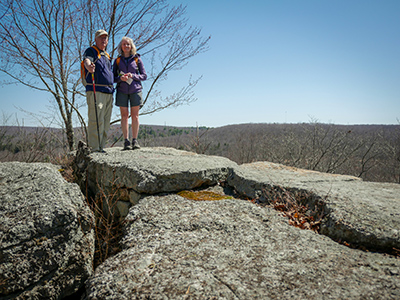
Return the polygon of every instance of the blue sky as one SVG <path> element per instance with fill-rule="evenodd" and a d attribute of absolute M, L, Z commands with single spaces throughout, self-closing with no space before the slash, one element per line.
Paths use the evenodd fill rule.
<path fill-rule="evenodd" d="M 141 124 L 180 126 L 198 126 L 217 127 L 231 124 L 250 123 L 295 123 L 316 120 L 326 123 L 343 124 L 399 124 L 400 113 L 400 0 L 374 0 L 296 0 L 230 1 L 226 0 L 182 1 L 174 0 L 169 3 L 187 5 L 187 15 L 190 24 L 201 28 L 204 36 L 211 35 L 210 50 L 193 58 L 184 69 L 170 76 L 167 84 L 164 88 L 166 92 L 179 89 L 187 80 L 190 75 L 204 77 L 195 88 L 197 101 L 189 105 L 165 110 L 150 116 L 140 116 Z M 2 111 L 8 113 L 18 112 L 18 118 L 24 118 L 26 125 L 30 122 L 25 115 L 15 109 L 14 105 L 36 111 L 45 111 L 51 95 L 31 91 L 21 87 L 2 87 L 0 103 Z M 115 118 L 119 108 L 114 107 Z"/>

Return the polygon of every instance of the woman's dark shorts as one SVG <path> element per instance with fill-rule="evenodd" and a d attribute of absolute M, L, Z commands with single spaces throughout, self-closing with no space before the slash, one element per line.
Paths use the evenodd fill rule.
<path fill-rule="evenodd" d="M 129 103 L 130 105 L 130 107 L 138 106 L 143 107 L 142 92 L 135 93 L 129 94 L 124 94 L 120 92 L 117 91 L 116 98 L 116 106 L 123 107 L 129 107 Z"/>

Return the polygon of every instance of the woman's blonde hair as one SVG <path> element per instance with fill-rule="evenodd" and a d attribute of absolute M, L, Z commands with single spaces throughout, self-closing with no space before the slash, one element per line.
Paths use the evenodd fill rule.
<path fill-rule="evenodd" d="M 130 53 L 131 55 L 135 55 L 137 50 L 136 51 L 136 46 L 134 44 L 132 39 L 128 37 L 123 37 L 117 48 L 117 50 L 119 54 L 119 55 L 123 55 L 122 47 L 122 43 L 124 40 L 129 41 L 127 42 L 131 45 L 131 49 Z"/>

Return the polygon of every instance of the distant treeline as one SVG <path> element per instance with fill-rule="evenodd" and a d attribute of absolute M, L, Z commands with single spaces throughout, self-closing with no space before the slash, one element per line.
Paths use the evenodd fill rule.
<path fill-rule="evenodd" d="M 339 125 L 311 122 L 298 124 L 248 124 L 232 125 L 215 128 L 201 127 L 184 127 L 141 125 L 138 137 L 141 147 L 152 147 L 161 146 L 196 152 L 202 154 L 224 156 L 240 164 L 258 161 L 266 161 L 283 164 L 289 166 L 331 173 L 353 175 L 369 181 L 400 183 L 400 125 Z M 0 161 L 14 160 L 29 161 L 54 161 L 54 156 L 59 157 L 67 152 L 67 145 L 61 129 L 3 127 L 0 130 Z M 113 125 L 110 130 L 108 147 L 122 146 L 122 141 L 120 125 Z M 85 140 L 82 130 L 76 129 L 76 140 Z"/>
<path fill-rule="evenodd" d="M 232 125 L 216 128 L 198 127 L 174 127 L 142 125 L 140 131 L 139 137 L 141 145 L 150 147 L 162 146 L 197 152 L 202 154 L 224 156 L 240 164 L 258 161 L 269 161 L 295 167 L 330 173 L 353 175 L 369 181 L 390 182 L 400 183 L 400 125 L 337 125 L 314 122 L 312 123 L 290 124 L 248 124 Z"/>

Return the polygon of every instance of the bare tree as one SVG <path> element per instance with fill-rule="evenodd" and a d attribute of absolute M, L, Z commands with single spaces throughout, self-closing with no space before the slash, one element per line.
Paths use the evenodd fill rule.
<path fill-rule="evenodd" d="M 151 66 L 149 73 L 150 86 L 144 101 L 143 114 L 152 113 L 171 106 L 176 106 L 194 101 L 193 89 L 199 79 L 191 80 L 179 90 L 171 95 L 163 96 L 159 89 L 161 83 L 166 80 L 169 72 L 179 70 L 186 65 L 189 59 L 206 50 L 210 37 L 202 38 L 200 29 L 189 27 L 185 18 L 185 6 L 170 7 L 167 0 L 145 0 L 141 1 L 119 0 L 13 0 L 0 0 L 2 8 L 0 10 L 0 46 L 1 54 L 0 71 L 8 75 L 9 80 L 2 83 L 15 83 L 22 84 L 34 89 L 49 92 L 53 97 L 61 117 L 67 138 L 69 149 L 74 149 L 73 117 L 75 112 L 82 126 L 86 128 L 85 119 L 79 112 L 84 94 L 83 87 L 80 83 L 80 64 L 84 50 L 92 44 L 95 31 L 101 28 L 107 30 L 110 36 L 109 51 L 112 57 L 115 53 L 116 45 L 120 38 L 127 35 L 133 38 L 138 50 L 142 55 L 150 58 Z"/>
<path fill-rule="evenodd" d="M 383 165 L 383 169 L 387 170 L 388 176 L 393 182 L 400 183 L 400 128 L 398 128 L 394 134 L 394 135 L 385 139 L 385 143 L 383 146 L 383 150 L 385 159 L 385 163 Z M 399 123 L 400 125 L 400 120 Z"/>
<path fill-rule="evenodd" d="M 188 150 L 193 151 L 194 151 L 199 154 L 203 154 L 207 151 L 211 144 L 212 143 L 206 140 L 206 135 L 208 131 L 207 127 L 201 134 L 200 132 L 198 124 L 196 122 L 196 129 L 195 134 L 190 136 L 190 142 L 185 144 L 185 146 Z"/>

